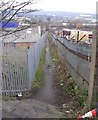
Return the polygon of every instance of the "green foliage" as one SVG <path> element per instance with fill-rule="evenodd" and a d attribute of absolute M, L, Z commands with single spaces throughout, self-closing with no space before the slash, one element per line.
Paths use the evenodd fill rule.
<path fill-rule="evenodd" d="M 65 79 L 65 75 L 64 74 L 60 74 L 58 77 L 59 81 L 60 79 L 62 83 Z"/>
<path fill-rule="evenodd" d="M 57 50 L 53 47 L 54 48 L 50 49 L 50 51 L 52 58 L 53 63 L 56 65 L 58 60 L 59 60 L 59 57 L 57 53 Z"/>
<path fill-rule="evenodd" d="M 74 94 L 76 97 L 75 96 L 76 101 L 75 102 L 75 106 L 80 107 L 78 106 L 85 107 L 86 105 L 86 103 L 88 94 L 87 90 L 80 88 L 71 77 L 68 76 L 68 85 L 67 90 Z"/>
<path fill-rule="evenodd" d="M 74 89 L 74 93 L 76 97 L 76 101 L 75 104 L 78 108 L 80 105 L 83 109 L 83 107 L 87 107 L 86 103 L 87 105 L 86 101 L 87 103 L 87 98 L 88 94 L 87 90 L 83 89 L 76 85 L 75 85 Z"/>
<path fill-rule="evenodd" d="M 16 100 L 16 97 L 12 96 L 8 96 L 2 95 L 1 99 L 5 101 L 10 100 Z"/>
<path fill-rule="evenodd" d="M 35 78 L 33 83 L 33 87 L 39 87 L 43 85 L 44 75 L 44 73 L 43 66 L 45 62 L 45 48 L 43 48 L 40 60 L 36 74 L 35 73 Z"/>
<path fill-rule="evenodd" d="M 74 97 L 73 101 L 74 99 L 73 106 L 75 108 L 86 108 L 82 110 L 84 111 L 81 110 L 81 114 L 83 111 L 83 113 L 87 111 L 88 107 L 87 109 L 87 103 L 88 91 L 84 89 L 77 85 L 77 83 L 73 79 L 71 75 L 68 71 L 66 67 L 65 69 L 64 67 L 64 62 L 62 66 L 63 66 L 60 70 L 58 70 L 59 60 L 61 65 L 61 61 L 62 61 L 58 54 L 56 47 L 52 44 L 54 44 L 52 40 L 51 41 L 51 37 L 49 41 L 50 43 L 50 51 L 52 58 L 52 59 L 56 59 L 54 60 L 53 61 L 55 65 L 58 72 L 57 73 L 57 78 L 59 81 L 61 85 L 62 82 L 63 84 L 65 80 L 66 81 L 64 85 L 62 86 L 64 89 L 65 94 L 69 94 L 73 96 Z M 62 69 L 63 67 L 63 71 L 61 74 Z"/>

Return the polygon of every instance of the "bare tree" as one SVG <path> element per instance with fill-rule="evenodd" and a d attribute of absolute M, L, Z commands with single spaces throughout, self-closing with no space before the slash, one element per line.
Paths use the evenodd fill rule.
<path fill-rule="evenodd" d="M 7 35 L 18 32 L 22 30 L 26 29 L 30 27 L 32 27 L 36 25 L 36 23 L 31 22 L 27 25 L 23 26 L 19 26 L 18 28 L 13 30 L 14 29 L 8 30 L 9 29 L 6 30 L 5 28 L 8 23 L 13 19 L 16 21 L 18 21 L 18 19 L 14 17 L 17 16 L 15 15 L 25 12 L 22 10 L 26 8 L 24 7 L 30 6 L 28 5 L 34 4 L 40 0 L 28 0 L 24 2 L 18 2 L 15 0 L 11 0 L 10 2 L 10 0 L 7 2 L 6 2 L 3 0 L 0 1 L 0 6 L 1 18 L 0 22 L 4 21 L 5 20 L 6 21 L 4 25 L 3 23 L 1 30 L 0 31 L 2 31 L 2 35 L 1 33 L 0 37 L 8 36 Z M 29 13 L 37 11 L 36 9 L 32 9 L 30 10 L 26 10 L 26 13 Z"/>

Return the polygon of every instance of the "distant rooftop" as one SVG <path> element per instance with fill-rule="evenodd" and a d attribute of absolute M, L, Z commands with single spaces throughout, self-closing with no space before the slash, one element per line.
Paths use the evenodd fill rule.
<path fill-rule="evenodd" d="M 28 30 L 24 30 L 17 32 L 17 33 L 6 36 L 7 37 L 2 40 L 5 42 L 11 42 L 15 43 L 26 42 L 38 42 L 36 41 L 40 38 L 40 34 L 38 33 L 38 29 L 36 26 L 35 28 L 31 29 L 33 28 L 26 29 Z"/>
<path fill-rule="evenodd" d="M 4 28 L 15 28 L 19 26 L 19 23 L 14 21 L 9 21 L 7 24 L 7 21 L 3 21 L 0 23 L 0 27 L 1 29 L 4 25 Z"/>
<path fill-rule="evenodd" d="M 81 14 L 80 17 L 92 17 L 92 15 L 86 14 Z"/>

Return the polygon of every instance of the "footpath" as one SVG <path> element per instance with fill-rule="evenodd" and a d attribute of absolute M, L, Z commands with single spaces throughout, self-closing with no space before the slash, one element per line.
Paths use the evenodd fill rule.
<path fill-rule="evenodd" d="M 56 99 L 57 95 L 56 97 L 56 91 L 53 87 L 53 79 L 55 78 L 54 73 L 54 65 L 53 65 L 49 49 L 48 41 L 47 43 L 46 48 L 46 59 L 44 67 L 45 76 L 44 85 L 36 94 L 36 95 L 33 96 L 32 99 L 18 100 L 13 100 L 3 101 L 2 104 L 2 117 L 5 118 L 64 118 L 63 113 L 59 112 L 55 106 L 55 104 L 57 97 Z"/>

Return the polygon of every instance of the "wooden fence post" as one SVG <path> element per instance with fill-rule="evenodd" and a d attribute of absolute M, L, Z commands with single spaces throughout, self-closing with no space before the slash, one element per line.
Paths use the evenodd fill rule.
<path fill-rule="evenodd" d="M 89 83 L 88 98 L 88 105 L 89 109 L 91 109 L 91 105 L 96 105 L 96 104 L 98 101 L 98 31 L 94 31 L 93 33 L 92 48 L 91 62 L 90 71 L 90 79 Z"/>

